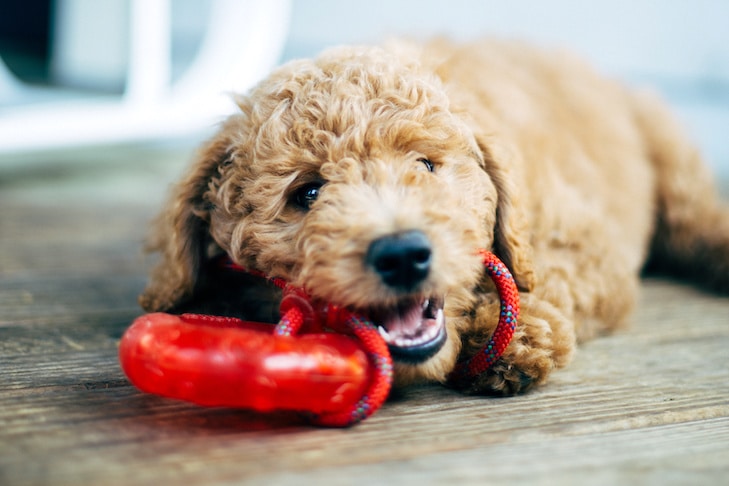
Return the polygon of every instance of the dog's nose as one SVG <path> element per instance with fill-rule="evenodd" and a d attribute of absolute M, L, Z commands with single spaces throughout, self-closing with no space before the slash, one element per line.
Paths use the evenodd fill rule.
<path fill-rule="evenodd" d="M 426 278 L 429 274 L 432 256 L 431 244 L 424 233 L 416 230 L 384 236 L 374 241 L 370 245 L 366 257 L 366 263 L 372 267 L 380 277 L 384 283 L 393 288 L 401 290 L 412 290 Z"/>

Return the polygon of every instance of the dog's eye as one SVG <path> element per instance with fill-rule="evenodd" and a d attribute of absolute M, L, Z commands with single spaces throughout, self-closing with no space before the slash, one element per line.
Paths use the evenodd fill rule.
<path fill-rule="evenodd" d="M 430 172 L 434 172 L 435 168 L 434 169 L 434 165 L 429 159 L 425 158 L 420 158 L 419 157 L 418 162 L 422 163 L 425 168 Z"/>
<path fill-rule="evenodd" d="M 318 198 L 322 183 L 318 182 L 312 182 L 297 189 L 293 194 L 291 200 L 294 204 L 302 209 L 308 210 L 316 199 Z"/>

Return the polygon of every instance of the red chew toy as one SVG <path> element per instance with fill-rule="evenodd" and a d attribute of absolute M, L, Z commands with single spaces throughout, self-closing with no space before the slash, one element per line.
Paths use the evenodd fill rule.
<path fill-rule="evenodd" d="M 246 322 L 235 319 L 190 315 L 179 316 L 157 313 L 139 317 L 126 332 L 120 346 L 121 364 L 129 379 L 144 391 L 189 401 L 200 405 L 251 408 L 262 412 L 288 408 L 318 413 L 339 411 L 355 404 L 362 395 L 370 377 L 367 356 L 351 338 L 337 334 L 308 334 L 299 338 L 272 335 L 273 326 Z"/>
<path fill-rule="evenodd" d="M 373 323 L 344 309 L 325 304 L 313 306 L 308 296 L 301 290 L 290 286 L 280 279 L 270 279 L 285 291 L 281 306 L 282 317 L 278 325 L 249 322 L 233 318 L 186 314 L 181 316 L 159 313 L 143 315 L 134 322 L 121 339 L 119 354 L 122 367 L 131 382 L 143 391 L 204 405 L 249 408 L 262 412 L 280 409 L 310 412 L 317 424 L 329 426 L 346 426 L 354 424 L 375 412 L 387 398 L 392 382 L 392 361 L 386 344 Z M 501 317 L 491 339 L 482 352 L 456 367 L 452 379 L 467 380 L 487 370 L 502 354 L 513 334 L 518 312 L 518 292 L 506 267 L 491 252 L 481 251 L 487 271 L 496 285 L 502 304 Z M 245 271 L 233 264 L 226 264 L 229 269 Z M 297 336 L 303 327 L 310 333 Z M 324 332 L 324 327 L 338 332 Z"/>

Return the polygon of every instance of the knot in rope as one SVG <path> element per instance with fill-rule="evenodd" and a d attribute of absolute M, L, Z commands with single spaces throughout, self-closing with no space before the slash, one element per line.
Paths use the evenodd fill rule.
<path fill-rule="evenodd" d="M 348 410 L 334 413 L 313 415 L 311 420 L 320 425 L 335 427 L 344 427 L 352 425 L 368 417 L 378 410 L 385 401 L 391 388 L 393 379 L 393 365 L 391 356 L 386 344 L 380 335 L 375 325 L 368 319 L 343 309 L 332 306 L 325 306 L 319 313 L 315 312 L 310 300 L 301 289 L 286 284 L 281 306 L 282 315 L 274 330 L 274 334 L 284 336 L 294 336 L 305 326 L 320 326 L 319 318 L 329 321 L 327 327 L 333 327 L 343 323 L 346 328 L 360 343 L 374 369 L 373 375 L 364 395 Z M 330 316 L 337 316 L 333 320 Z"/>

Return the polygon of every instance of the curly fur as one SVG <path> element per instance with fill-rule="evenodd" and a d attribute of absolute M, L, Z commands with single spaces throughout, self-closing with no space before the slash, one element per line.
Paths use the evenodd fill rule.
<path fill-rule="evenodd" d="M 596 75 L 591 69 L 565 53 L 538 50 L 519 43 L 487 41 L 462 46 L 439 40 L 422 45 L 399 43 L 383 47 L 337 48 L 313 60 L 294 61 L 278 69 L 248 94 L 237 99 L 240 112 L 230 117 L 203 150 L 188 175 L 180 182 L 156 226 L 152 246 L 162 256 L 140 301 L 147 311 L 199 310 L 236 314 L 255 319 L 275 319 L 276 292 L 241 276 L 220 281 L 205 264 L 210 257 L 225 253 L 244 266 L 284 278 L 307 289 L 315 297 L 359 310 L 393 303 L 400 297 L 363 263 L 370 242 L 384 235 L 415 229 L 422 231 L 433 246 L 432 268 L 418 292 L 446 295 L 447 342 L 435 356 L 418 365 L 399 363 L 395 372 L 399 384 L 423 380 L 445 381 L 459 356 L 471 354 L 488 339 L 497 323 L 498 300 L 474 250 L 490 248 L 511 268 L 522 293 L 521 319 L 515 337 L 500 361 L 477 381 L 463 386 L 468 393 L 513 394 L 545 381 L 551 370 L 569 362 L 577 341 L 623 325 L 635 303 L 641 269 L 650 255 L 657 265 L 700 273 L 717 291 L 729 292 L 729 211 L 719 203 L 701 158 L 659 101 Z M 307 212 L 291 202 L 296 191 L 310 182 L 324 183 L 318 198 Z M 433 162 L 435 171 L 422 170 L 421 157 Z"/>

